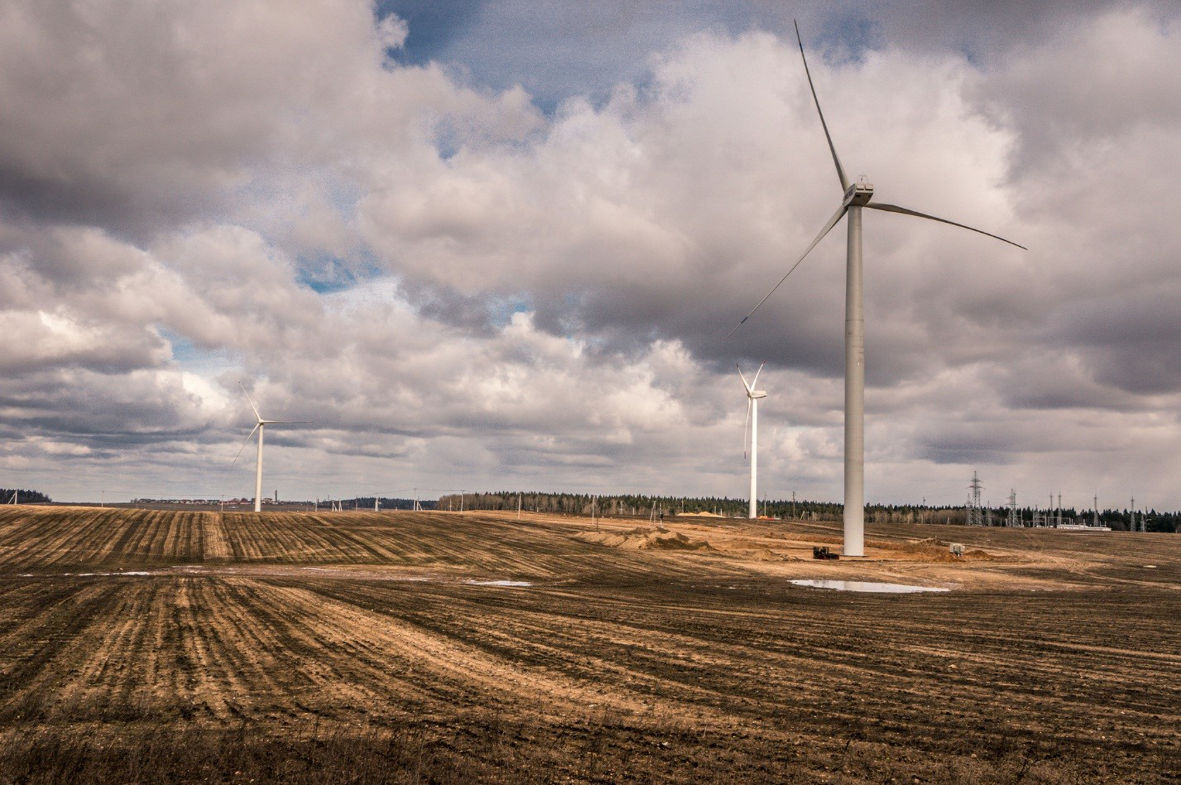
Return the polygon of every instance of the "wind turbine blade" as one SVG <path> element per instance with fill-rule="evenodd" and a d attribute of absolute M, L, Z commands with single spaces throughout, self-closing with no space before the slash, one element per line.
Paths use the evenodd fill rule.
<path fill-rule="evenodd" d="M 256 415 L 256 419 L 261 422 L 263 419 L 257 408 L 241 381 L 238 381 L 239 385 L 248 401 L 252 409 Z"/>
<path fill-rule="evenodd" d="M 741 370 L 740 365 L 736 364 L 737 369 L 744 386 L 748 392 L 748 394 L 753 391 L 753 383 L 748 383 L 744 375 Z"/>
<path fill-rule="evenodd" d="M 821 109 L 808 66 L 797 22 L 793 20 L 801 54 L 809 85 L 831 153 L 843 191 L 847 191 L 850 184 L 845 174 L 836 151 L 823 114 Z"/>
<path fill-rule="evenodd" d="M 750 386 L 751 391 L 753 392 L 753 388 L 757 385 L 757 380 L 766 363 L 765 360 L 759 367 L 755 374 Z"/>
<path fill-rule="evenodd" d="M 246 445 L 254 434 L 262 424 L 261 422 L 254 427 L 243 441 L 231 464 L 231 467 L 237 464 L 236 462 L 242 453 Z"/>
<path fill-rule="evenodd" d="M 843 216 L 847 209 L 849 200 L 846 199 L 815 238 L 808 246 L 783 277 L 771 289 L 731 331 L 725 338 L 728 339 L 754 314 L 804 260 L 811 251 L 827 234 Z"/>
<path fill-rule="evenodd" d="M 971 226 L 941 218 L 892 204 L 876 202 L 869 202 L 863 206 L 869 208 L 884 211 L 893 212 L 928 219 L 962 228 L 991 237 L 1024 250 L 1029 250 L 1024 246 L 1000 236 Z"/>

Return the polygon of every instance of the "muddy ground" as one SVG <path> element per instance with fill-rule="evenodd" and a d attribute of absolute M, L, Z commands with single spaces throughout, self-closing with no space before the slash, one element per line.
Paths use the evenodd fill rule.
<path fill-rule="evenodd" d="M 0 511 L 0 782 L 486 782 L 1181 783 L 1181 535 L 869 525 L 867 559 L 816 562 L 812 545 L 840 545 L 835 524 L 698 520 L 636 521 L 466 513 L 225 513 L 16 507 Z M 792 579 L 883 581 L 951 590 L 937 594 L 864 594 L 800 587 Z M 951 541 L 965 544 L 962 561 L 947 554 Z"/>

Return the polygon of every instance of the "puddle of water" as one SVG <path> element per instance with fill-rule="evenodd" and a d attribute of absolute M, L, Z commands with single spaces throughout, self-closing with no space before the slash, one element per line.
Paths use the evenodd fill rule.
<path fill-rule="evenodd" d="M 795 579 L 790 582 L 795 585 L 834 590 L 870 593 L 908 593 L 931 592 L 946 592 L 951 590 L 945 588 L 889 583 L 839 580 L 821 579 Z"/>
<path fill-rule="evenodd" d="M 464 582 L 470 585 L 512 587 L 528 587 L 532 586 L 532 582 L 504 580 L 469 580 Z"/>

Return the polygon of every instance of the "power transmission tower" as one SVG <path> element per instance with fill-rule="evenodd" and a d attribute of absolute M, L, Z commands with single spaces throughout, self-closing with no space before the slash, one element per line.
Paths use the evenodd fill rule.
<path fill-rule="evenodd" d="M 976 471 L 974 471 L 972 480 L 969 486 L 970 494 L 966 511 L 966 523 L 970 526 L 981 526 L 984 524 L 981 506 L 981 495 L 982 487 Z"/>

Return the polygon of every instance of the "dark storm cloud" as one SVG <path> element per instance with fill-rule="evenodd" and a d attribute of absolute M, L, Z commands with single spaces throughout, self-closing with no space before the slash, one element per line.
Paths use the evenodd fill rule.
<path fill-rule="evenodd" d="M 1081 302 L 1073 310 L 1061 314 L 1048 329 L 1047 342 L 1074 346 L 1079 353 L 1087 374 L 1096 383 L 1134 395 L 1151 396 L 1174 392 L 1181 387 L 1181 317 L 1177 316 L 1181 287 L 1174 281 L 1162 281 L 1160 286 L 1150 291 L 1140 291 L 1117 297 L 1103 297 Z M 1130 405 L 1125 395 L 1116 405 L 1122 407 Z"/>
<path fill-rule="evenodd" d="M 146 373 L 97 373 L 85 370 L 64 369 L 23 375 L 7 383 L 0 404 L 11 412 L 21 411 L 19 418 L 13 418 L 24 432 L 68 435 L 93 448 L 111 449 L 158 440 L 162 436 L 200 440 L 211 423 L 208 419 L 193 416 L 191 397 L 175 379 L 161 381 Z"/>

